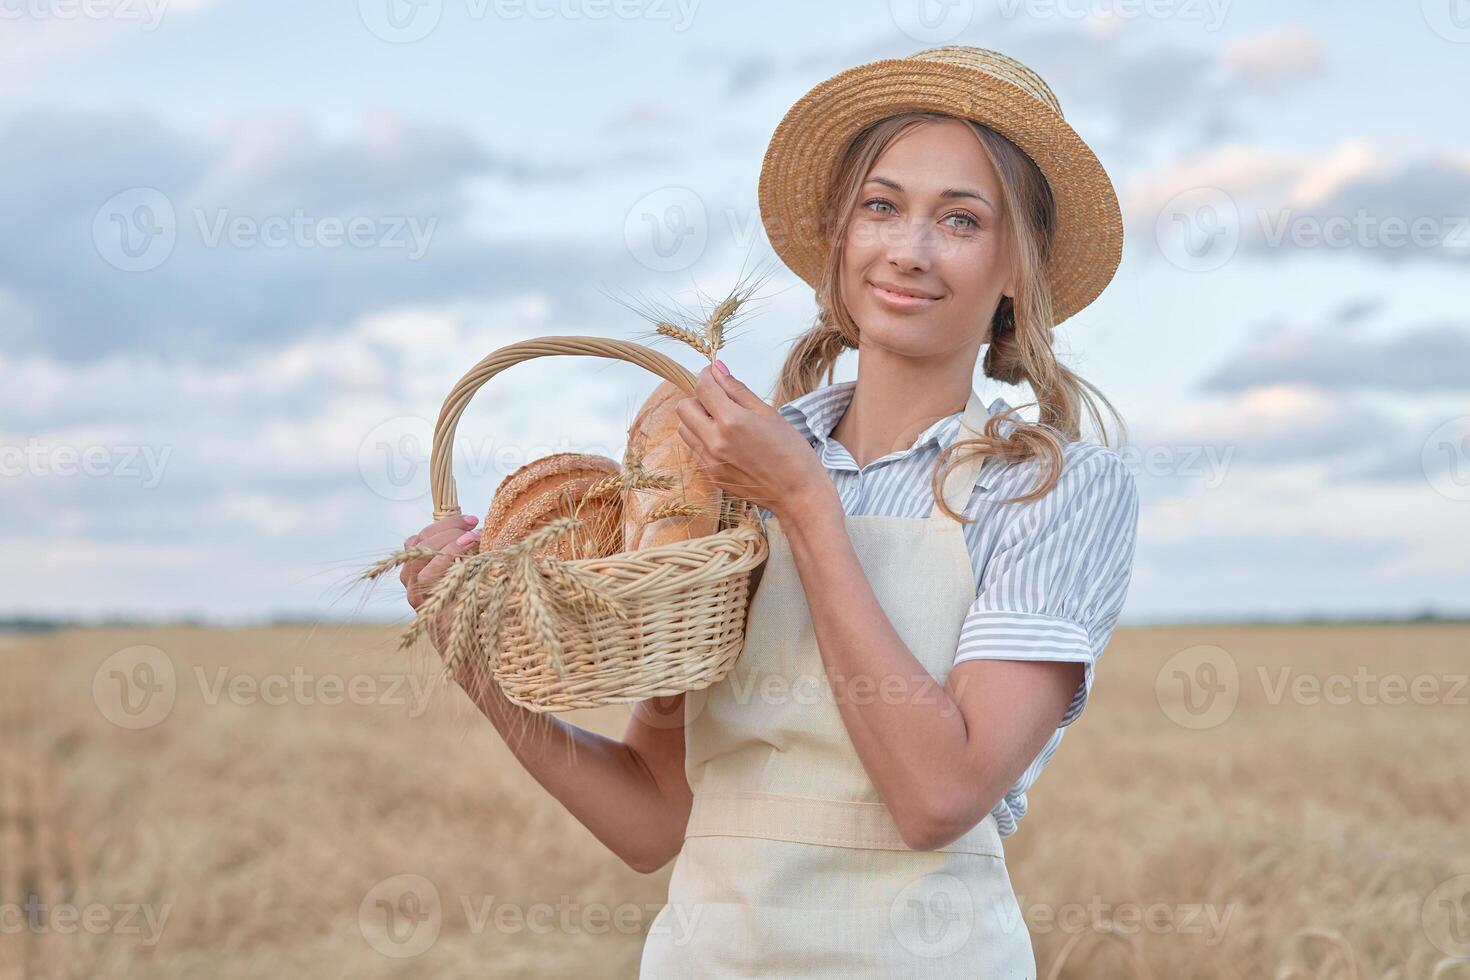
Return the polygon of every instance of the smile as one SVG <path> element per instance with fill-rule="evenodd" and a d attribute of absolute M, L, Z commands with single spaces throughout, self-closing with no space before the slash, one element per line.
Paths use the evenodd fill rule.
<path fill-rule="evenodd" d="M 895 309 L 904 310 L 912 310 L 924 308 L 939 301 L 937 299 L 921 296 L 914 296 L 892 291 L 870 282 L 868 284 L 879 301 Z"/>

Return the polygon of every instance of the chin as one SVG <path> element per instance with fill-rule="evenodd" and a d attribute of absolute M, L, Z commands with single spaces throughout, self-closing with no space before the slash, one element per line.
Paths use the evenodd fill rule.
<path fill-rule="evenodd" d="M 935 335 L 925 317 L 895 316 L 883 310 L 869 310 L 860 321 L 860 334 L 865 342 L 896 354 L 915 358 L 932 356 L 937 352 L 930 349 Z"/>

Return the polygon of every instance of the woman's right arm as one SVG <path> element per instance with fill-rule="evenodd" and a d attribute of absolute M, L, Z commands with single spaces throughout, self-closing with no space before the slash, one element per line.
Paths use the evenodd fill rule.
<path fill-rule="evenodd" d="M 635 703 L 622 742 L 577 726 L 550 714 L 538 715 L 510 702 L 497 687 L 490 686 L 478 705 L 495 726 L 525 769 L 582 824 L 633 869 L 649 874 L 665 866 L 680 850 L 693 799 L 684 773 L 683 695 Z M 666 727 L 659 719 L 680 718 L 678 727 Z"/>
<path fill-rule="evenodd" d="M 513 703 L 496 685 L 488 684 L 472 699 L 501 735 L 524 768 L 601 842 L 637 871 L 650 874 L 667 864 L 681 848 L 692 801 L 684 770 L 683 694 L 635 703 L 622 742 L 572 724 L 552 714 L 538 714 Z M 476 518 L 455 516 L 439 519 L 405 542 L 405 547 L 423 547 L 440 552 L 438 557 L 405 565 L 401 576 L 411 605 L 416 609 L 456 555 L 474 552 L 479 534 L 470 530 Z M 440 631 L 431 630 L 435 646 L 444 654 Z M 451 607 L 440 621 L 452 615 Z"/>

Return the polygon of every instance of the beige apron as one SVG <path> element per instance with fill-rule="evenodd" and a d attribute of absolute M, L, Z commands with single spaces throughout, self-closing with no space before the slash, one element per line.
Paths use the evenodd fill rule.
<path fill-rule="evenodd" d="M 751 605 L 745 645 L 732 671 L 717 684 L 685 696 L 686 773 L 694 798 L 685 840 L 671 873 L 669 900 L 650 926 L 639 971 L 644 980 L 707 978 L 859 978 L 1035 980 L 1034 952 L 1009 878 L 995 818 L 989 814 L 959 839 L 933 852 L 908 849 L 851 743 L 826 674 L 789 543 L 775 517 L 768 519 L 769 559 Z M 874 592 L 894 627 L 935 684 L 916 695 L 934 705 L 952 665 L 963 620 L 975 596 L 975 583 L 962 527 L 936 507 L 928 518 L 847 516 L 847 531 Z M 979 467 L 968 459 L 953 470 L 944 491 L 953 510 L 964 510 Z M 977 433 L 987 414 L 973 391 L 963 419 Z M 849 697 L 884 698 L 882 680 L 849 690 Z"/>

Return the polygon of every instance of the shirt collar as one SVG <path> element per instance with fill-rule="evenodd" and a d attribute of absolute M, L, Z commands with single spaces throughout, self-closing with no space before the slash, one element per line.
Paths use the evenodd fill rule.
<path fill-rule="evenodd" d="M 819 447 L 825 459 L 839 452 L 850 461 L 851 457 L 840 444 L 831 440 L 831 433 L 849 405 L 856 385 L 855 380 L 823 386 L 791 400 L 778 408 L 779 413 L 805 438 Z M 909 449 L 892 453 L 880 459 L 905 456 L 931 443 L 943 450 L 960 436 L 962 410 L 935 422 L 924 430 Z M 1002 398 L 996 397 L 987 408 L 988 415 L 1003 413 L 1012 407 Z M 982 466 L 978 481 L 983 486 L 988 486 L 994 459 L 987 459 Z"/>

